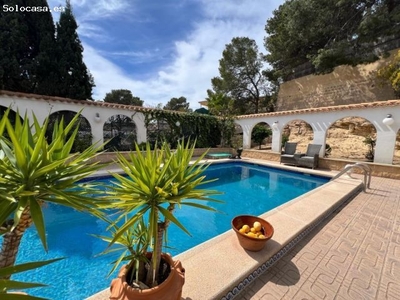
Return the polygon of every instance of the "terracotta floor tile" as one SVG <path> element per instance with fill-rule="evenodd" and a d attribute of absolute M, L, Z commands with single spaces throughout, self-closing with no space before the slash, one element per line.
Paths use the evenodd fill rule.
<path fill-rule="evenodd" d="M 244 300 L 253 299 L 333 299 L 337 300 L 384 299 L 400 299 L 400 182 L 396 180 L 373 177 L 371 187 L 367 193 L 360 193 L 344 207 L 325 221 L 318 225 L 312 233 L 295 246 L 287 256 L 283 263 L 277 263 L 271 270 L 273 276 L 264 275 L 256 280 L 250 294 L 241 295 L 235 298 Z"/>

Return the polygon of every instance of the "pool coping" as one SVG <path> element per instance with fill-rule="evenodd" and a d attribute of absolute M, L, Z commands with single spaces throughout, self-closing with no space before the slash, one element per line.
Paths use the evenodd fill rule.
<path fill-rule="evenodd" d="M 315 228 L 323 219 L 327 217 L 346 201 L 362 190 L 362 182 L 357 179 L 342 177 L 329 182 L 266 213 L 260 215 L 272 224 L 275 230 L 274 235 L 267 243 L 265 248 L 258 252 L 251 252 L 243 249 L 239 244 L 233 229 L 228 231 L 174 257 L 181 261 L 186 271 L 182 297 L 186 300 L 207 299 L 233 299 L 249 284 L 256 278 L 270 268 L 275 262 L 292 248 L 305 236 Z M 332 172 L 289 167 L 284 165 L 278 165 L 253 159 L 247 159 L 242 161 L 276 168 L 328 177 L 333 177 Z M 106 289 L 88 298 L 90 300 L 108 299 L 110 292 Z M 222 163 L 233 160 L 228 159 L 214 161 L 204 160 L 211 163 Z M 311 209 L 304 210 L 305 205 Z"/>

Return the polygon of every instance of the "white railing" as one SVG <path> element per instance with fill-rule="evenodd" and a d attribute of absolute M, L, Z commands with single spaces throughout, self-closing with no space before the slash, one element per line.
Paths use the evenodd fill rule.
<path fill-rule="evenodd" d="M 355 168 L 361 169 L 363 172 L 364 177 L 363 184 L 363 189 L 365 193 L 366 191 L 367 190 L 365 189 L 370 188 L 371 176 L 371 169 L 367 164 L 361 163 L 354 163 L 356 164 L 347 165 L 336 175 L 330 180 L 333 180 L 337 178 L 338 178 L 344 174 L 347 173 L 347 174 L 350 178 L 352 173 L 348 172 Z"/>

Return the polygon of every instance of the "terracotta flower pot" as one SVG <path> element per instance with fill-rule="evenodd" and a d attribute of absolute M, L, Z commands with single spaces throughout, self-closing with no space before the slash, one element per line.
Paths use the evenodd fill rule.
<path fill-rule="evenodd" d="M 110 289 L 111 291 L 111 295 L 109 299 L 116 300 L 138 300 L 142 299 L 149 300 L 180 300 L 185 279 L 184 277 L 185 271 L 180 261 L 173 261 L 172 257 L 168 254 L 163 253 L 162 258 L 171 266 L 171 271 L 166 280 L 159 285 L 153 288 L 140 290 L 139 289 L 135 289 L 128 285 L 126 280 L 127 270 L 124 265 L 120 271 L 118 277 L 112 281 Z"/>
<path fill-rule="evenodd" d="M 274 230 L 271 224 L 265 220 L 261 218 L 255 216 L 245 215 L 241 215 L 236 217 L 232 219 L 232 227 L 236 234 L 239 242 L 242 247 L 247 250 L 252 251 L 259 251 L 264 248 L 267 241 L 273 236 Z M 262 228 L 262 232 L 266 238 L 258 238 L 249 236 L 243 233 L 239 232 L 239 229 L 244 225 L 248 225 L 252 228 L 253 223 L 257 221 L 261 224 Z"/>

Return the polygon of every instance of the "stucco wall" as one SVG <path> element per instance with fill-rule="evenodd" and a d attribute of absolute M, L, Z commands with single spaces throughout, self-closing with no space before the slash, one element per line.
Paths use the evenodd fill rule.
<path fill-rule="evenodd" d="M 386 100 L 395 99 L 394 92 L 390 86 L 381 86 L 376 77 L 376 71 L 390 61 L 399 49 L 390 52 L 390 57 L 375 62 L 370 64 L 360 65 L 355 67 L 347 66 L 338 66 L 332 73 L 321 75 L 309 75 L 286 82 L 281 85 L 277 102 L 276 111 L 281 111 L 308 108 L 322 107 L 355 103 L 361 103 Z"/>

